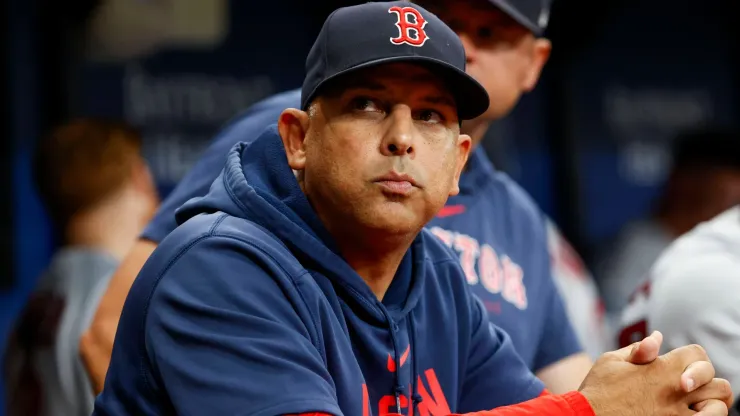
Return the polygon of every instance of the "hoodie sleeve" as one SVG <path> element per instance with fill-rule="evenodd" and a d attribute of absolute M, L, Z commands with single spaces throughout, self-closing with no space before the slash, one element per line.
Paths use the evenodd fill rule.
<path fill-rule="evenodd" d="M 490 409 L 522 402 L 541 396 L 545 386 L 536 378 L 516 352 L 508 335 L 502 330 L 489 322 L 482 302 L 471 295 L 470 311 L 472 319 L 472 335 L 469 348 L 467 364 L 460 402 L 460 412 L 470 412 L 482 409 Z"/>
<path fill-rule="evenodd" d="M 341 416 L 333 384 L 320 353 L 311 341 L 307 325 L 297 311 L 302 301 L 290 279 L 271 266 L 270 259 L 236 238 L 211 236 L 200 240 L 188 248 L 164 274 L 152 296 L 146 321 L 146 351 L 152 366 L 154 379 L 159 380 L 177 414 L 209 414 L 267 416 L 298 413 L 322 412 L 334 416 Z"/>

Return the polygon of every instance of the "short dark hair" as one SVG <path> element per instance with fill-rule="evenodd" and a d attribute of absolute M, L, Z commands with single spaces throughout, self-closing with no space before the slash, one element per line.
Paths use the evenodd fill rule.
<path fill-rule="evenodd" d="M 58 227 L 65 227 L 72 216 L 78 212 L 89 208 L 117 190 L 131 178 L 135 164 L 141 160 L 142 138 L 138 131 L 125 123 L 106 119 L 80 118 L 60 126 L 41 138 L 37 144 L 33 162 L 33 176 L 38 193 L 50 216 Z"/>

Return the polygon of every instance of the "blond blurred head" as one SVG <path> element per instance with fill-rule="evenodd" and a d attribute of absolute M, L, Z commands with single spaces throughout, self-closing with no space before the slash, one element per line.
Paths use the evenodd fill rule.
<path fill-rule="evenodd" d="M 129 234 L 138 234 L 152 216 L 158 205 L 159 200 L 151 173 L 142 155 L 142 138 L 136 130 L 122 122 L 101 119 L 79 118 L 56 128 L 38 142 L 34 160 L 34 178 L 38 192 L 55 226 L 66 244 L 101 245 L 116 244 L 115 240 L 128 240 Z"/>

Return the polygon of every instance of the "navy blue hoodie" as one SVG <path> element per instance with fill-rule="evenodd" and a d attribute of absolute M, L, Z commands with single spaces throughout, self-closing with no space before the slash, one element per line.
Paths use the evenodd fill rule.
<path fill-rule="evenodd" d="M 530 369 L 537 372 L 554 363 L 582 351 L 568 318 L 551 273 L 551 262 L 546 225 L 541 211 L 523 189 L 504 173 L 496 170 L 479 145 L 472 153 L 460 179 L 460 194 L 449 199 L 446 207 L 427 225 L 444 243 L 458 253 L 459 261 L 473 291 L 483 302 L 488 312 L 489 320 L 500 327 L 510 336 L 516 350 Z M 142 234 L 142 238 L 159 243 L 177 227 L 174 212 L 191 198 L 205 195 L 223 168 L 226 155 L 237 142 L 255 140 L 267 126 L 274 124 L 285 109 L 300 107 L 300 88 L 275 95 L 253 105 L 226 125 L 213 140 L 211 146 L 163 202 L 158 212 Z"/>
<path fill-rule="evenodd" d="M 394 412 L 435 416 L 489 409 L 531 399 L 541 394 L 543 387 L 515 352 L 507 335 L 488 322 L 483 304 L 473 297 L 457 258 L 437 237 L 424 230 L 414 241 L 382 302 L 377 299 L 359 275 L 344 261 L 301 190 L 289 165 L 274 125 L 250 144 L 238 144 L 230 151 L 224 171 L 213 184 L 207 196 L 189 201 L 177 214 L 180 226 L 163 240 L 142 269 L 127 298 L 120 321 L 104 390 L 96 401 L 95 415 L 238 415 L 269 416 L 316 411 L 335 415 L 358 416 L 383 415 Z"/>

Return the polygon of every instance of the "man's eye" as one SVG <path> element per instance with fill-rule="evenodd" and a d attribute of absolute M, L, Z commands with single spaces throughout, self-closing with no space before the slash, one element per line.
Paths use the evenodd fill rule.
<path fill-rule="evenodd" d="M 481 27 L 477 29 L 476 37 L 481 40 L 486 40 L 492 38 L 493 34 L 493 32 L 490 27 Z"/>
<path fill-rule="evenodd" d="M 431 123 L 439 123 L 443 121 L 443 116 L 439 112 L 432 110 L 424 110 L 419 113 L 418 118 L 419 120 Z"/>
<path fill-rule="evenodd" d="M 372 99 L 365 97 L 359 97 L 354 99 L 352 103 L 352 108 L 356 110 L 365 111 L 377 111 L 378 107 Z"/>

